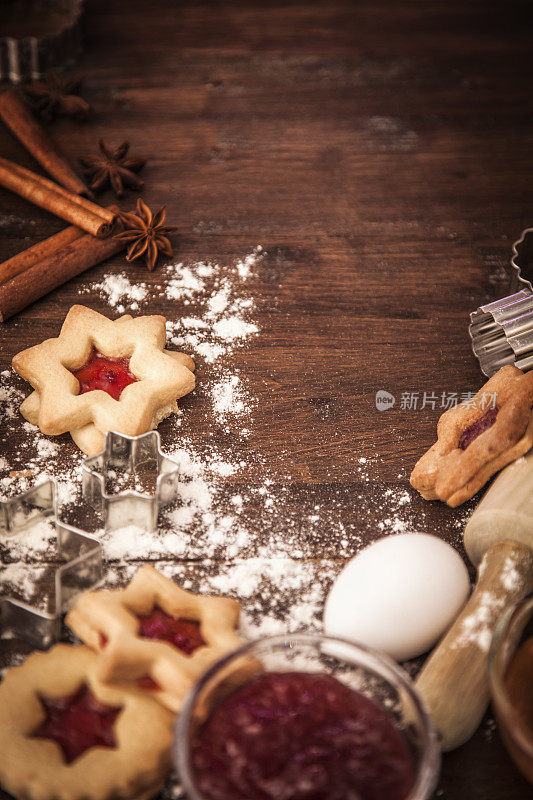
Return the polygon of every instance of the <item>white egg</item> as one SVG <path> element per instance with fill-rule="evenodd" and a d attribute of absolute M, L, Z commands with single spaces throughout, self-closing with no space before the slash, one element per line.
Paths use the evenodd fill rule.
<path fill-rule="evenodd" d="M 327 634 L 346 638 L 385 652 L 400 662 L 427 652 L 449 627 L 466 601 L 470 590 L 470 582 L 466 567 L 459 555 L 451 546 L 437 537 L 426 534 L 409 533 L 389 536 L 370 545 L 348 563 L 334 583 L 327 599 L 324 615 L 324 627 Z"/>

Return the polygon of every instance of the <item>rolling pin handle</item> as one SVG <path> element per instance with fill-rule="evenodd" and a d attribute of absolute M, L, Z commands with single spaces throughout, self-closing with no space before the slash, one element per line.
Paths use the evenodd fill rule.
<path fill-rule="evenodd" d="M 503 612 L 533 589 L 533 552 L 523 544 L 507 540 L 495 543 L 487 551 L 480 566 L 477 585 L 464 609 L 426 662 L 415 683 L 441 737 L 442 751 L 455 749 L 468 740 L 478 728 L 489 702 L 489 687 L 487 665 L 487 655 L 495 626 Z"/>

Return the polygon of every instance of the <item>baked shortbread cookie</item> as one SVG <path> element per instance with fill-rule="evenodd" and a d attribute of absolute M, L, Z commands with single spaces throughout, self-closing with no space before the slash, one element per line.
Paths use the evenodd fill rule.
<path fill-rule="evenodd" d="M 473 398 L 447 411 L 440 417 L 437 428 L 438 441 L 419 459 L 410 477 L 411 484 L 426 500 L 441 499 L 454 508 L 470 498 L 498 471 L 530 450 L 533 445 L 533 372 L 524 373 L 514 366 L 506 365 L 499 370 L 479 391 Z"/>
<path fill-rule="evenodd" d="M 234 599 L 196 595 L 184 590 L 147 564 L 138 571 L 128 586 L 122 590 L 101 590 L 83 594 L 66 618 L 66 623 L 82 641 L 100 654 L 98 676 L 103 682 L 135 681 L 169 709 L 176 712 L 181 710 L 184 697 L 203 672 L 217 659 L 240 646 L 242 642 L 235 631 L 241 605 Z"/>
<path fill-rule="evenodd" d="M 50 339 L 17 354 L 13 359 L 13 369 L 33 386 L 34 390 L 21 405 L 21 415 L 47 435 L 58 435 L 69 431 L 77 445 L 89 456 L 102 450 L 105 433 L 110 430 L 134 436 L 155 428 L 161 420 L 178 410 L 176 400 L 191 391 L 195 385 L 193 360 L 184 354 L 164 350 L 166 336 L 165 319 L 161 316 L 143 316 L 135 318 L 125 315 L 114 321 L 86 307 L 75 305 L 68 312 L 58 338 Z"/>
<path fill-rule="evenodd" d="M 0 784 L 15 797 L 37 800 L 106 800 L 152 797 L 161 789 L 171 766 L 171 749 L 174 715 L 140 689 L 103 685 L 96 677 L 97 653 L 85 646 L 73 647 L 61 644 L 44 653 L 32 654 L 23 665 L 8 669 L 0 686 Z"/>

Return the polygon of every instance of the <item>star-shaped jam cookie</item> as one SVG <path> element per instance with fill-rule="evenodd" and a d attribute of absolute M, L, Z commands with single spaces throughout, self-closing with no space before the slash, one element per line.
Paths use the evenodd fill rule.
<path fill-rule="evenodd" d="M 498 471 L 514 460 L 525 454 L 533 445 L 533 372 L 524 373 L 514 366 L 506 365 L 499 370 L 476 394 L 459 405 L 448 410 L 440 417 L 437 428 L 437 442 L 419 459 L 412 472 L 410 479 L 411 484 L 426 500 L 441 499 L 454 508 L 470 498 Z"/>
<path fill-rule="evenodd" d="M 0 686 L 0 783 L 13 796 L 37 800 L 112 800 L 119 797 L 129 800 L 152 797 L 161 789 L 170 768 L 170 753 L 174 715 L 138 687 L 106 686 L 96 678 L 98 655 L 88 647 L 60 644 L 45 653 L 34 653 L 22 665 L 8 669 Z"/>
<path fill-rule="evenodd" d="M 21 414 L 30 422 L 37 425 L 46 434 L 55 436 L 69 431 L 77 445 L 89 456 L 102 450 L 105 431 L 113 430 L 133 437 L 156 427 L 161 420 L 177 410 L 177 400 L 195 387 L 194 362 L 188 355 L 165 351 L 165 318 L 161 316 L 143 316 L 135 318 L 125 315 L 114 321 L 86 307 L 75 305 L 68 312 L 58 338 L 49 339 L 17 354 L 13 359 L 13 369 L 33 386 L 34 390 L 21 405 Z"/>
<path fill-rule="evenodd" d="M 147 564 L 141 568 L 124 590 L 103 590 L 85 593 L 65 619 L 68 625 L 81 640 L 99 653 L 99 678 L 105 682 L 130 681 L 147 690 L 166 707 L 175 712 L 181 710 L 184 697 L 201 674 L 217 659 L 240 646 L 242 642 L 235 632 L 241 605 L 234 599 L 195 595 L 181 588 Z"/>

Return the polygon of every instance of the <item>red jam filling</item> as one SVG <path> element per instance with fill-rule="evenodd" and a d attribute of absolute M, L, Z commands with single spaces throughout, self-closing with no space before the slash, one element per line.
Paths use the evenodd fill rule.
<path fill-rule="evenodd" d="M 129 370 L 130 359 L 126 358 L 112 358 L 104 356 L 94 349 L 89 359 L 81 368 L 73 372 L 80 385 L 80 394 L 96 390 L 102 390 L 108 393 L 113 399 L 118 400 L 124 388 L 138 380 Z"/>
<path fill-rule="evenodd" d="M 154 680 L 149 676 L 144 676 L 137 680 L 137 685 L 141 688 L 146 690 L 155 691 L 161 691 L 161 686 Z"/>
<path fill-rule="evenodd" d="M 497 406 L 488 410 L 488 411 L 475 422 L 463 431 L 460 437 L 458 445 L 459 449 L 466 450 L 469 445 L 481 434 L 490 428 L 495 422 L 499 410 Z"/>
<path fill-rule="evenodd" d="M 208 800 L 343 800 L 350 798 L 361 800 L 405 800 L 414 783 L 413 763 L 405 740 L 390 718 L 376 703 L 328 675 L 292 672 L 272 672 L 254 678 L 220 703 L 199 732 L 193 747 L 193 767 L 199 793 Z"/>
<path fill-rule="evenodd" d="M 52 699 L 39 697 L 46 713 L 46 719 L 33 735 L 39 738 L 51 739 L 58 743 L 64 755 L 66 762 L 70 764 L 87 750 L 96 746 L 115 748 L 116 744 L 114 732 L 114 724 L 121 709 L 102 704 L 85 684 L 74 695 Z"/>
<path fill-rule="evenodd" d="M 167 642 L 183 652 L 187 655 L 191 655 L 195 650 L 206 644 L 201 635 L 199 622 L 186 618 L 174 618 L 166 614 L 160 608 L 156 608 L 149 616 L 139 617 L 140 623 L 140 635 L 143 637 Z"/>

